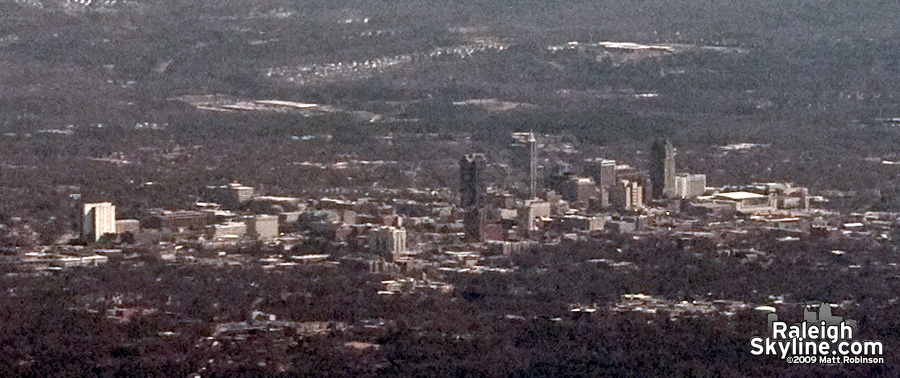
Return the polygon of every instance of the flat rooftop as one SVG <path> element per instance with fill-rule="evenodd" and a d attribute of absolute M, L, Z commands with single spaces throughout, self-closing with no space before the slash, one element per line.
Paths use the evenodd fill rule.
<path fill-rule="evenodd" d="M 750 199 L 759 199 L 766 198 L 766 196 L 759 194 L 750 192 L 742 191 L 735 192 L 721 193 L 715 195 L 716 198 L 738 201 Z"/>

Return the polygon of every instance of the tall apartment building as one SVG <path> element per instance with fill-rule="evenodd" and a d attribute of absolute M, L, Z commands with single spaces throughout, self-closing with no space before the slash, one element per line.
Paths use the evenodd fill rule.
<path fill-rule="evenodd" d="M 115 206 L 109 202 L 103 202 L 101 203 L 87 203 L 83 204 L 81 214 L 81 235 L 83 241 L 90 242 L 97 242 L 103 235 L 116 233 L 116 223 Z"/>

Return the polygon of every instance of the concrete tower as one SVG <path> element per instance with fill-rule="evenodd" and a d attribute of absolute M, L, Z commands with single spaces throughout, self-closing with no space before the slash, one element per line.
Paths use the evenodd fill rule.
<path fill-rule="evenodd" d="M 675 153 L 674 148 L 669 140 L 656 140 L 651 147 L 649 167 L 654 198 L 674 198 L 676 194 Z"/>
<path fill-rule="evenodd" d="M 533 132 L 529 132 L 526 141 L 526 146 L 528 150 L 529 178 L 529 198 L 536 198 L 538 194 L 537 191 L 537 140 Z"/>

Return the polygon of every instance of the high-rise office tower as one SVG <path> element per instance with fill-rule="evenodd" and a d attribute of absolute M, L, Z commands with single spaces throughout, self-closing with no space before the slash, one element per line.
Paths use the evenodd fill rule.
<path fill-rule="evenodd" d="M 486 184 L 483 177 L 486 164 L 486 159 L 483 153 L 466 154 L 460 161 L 460 187 L 461 207 L 466 208 L 480 205 L 482 198 L 486 192 Z"/>
<path fill-rule="evenodd" d="M 82 205 L 81 219 L 81 235 L 83 241 L 90 242 L 96 242 L 105 234 L 116 234 L 115 206 L 108 202 L 101 203 L 86 203 Z"/>
<path fill-rule="evenodd" d="M 529 172 L 529 194 L 530 198 L 536 198 L 538 194 L 537 191 L 537 140 L 535 137 L 533 132 L 529 132 L 526 141 L 526 145 L 528 150 Z"/>
<path fill-rule="evenodd" d="M 589 161 L 588 167 L 589 171 L 589 176 L 592 177 L 597 185 L 597 196 L 600 202 L 601 208 L 606 208 L 610 206 L 610 194 L 614 186 L 616 186 L 619 178 L 616 167 L 617 165 L 615 160 L 605 159 L 594 159 Z"/>
<path fill-rule="evenodd" d="M 514 141 L 512 146 L 517 152 L 517 161 L 515 164 L 521 164 L 526 166 L 528 194 L 529 198 L 536 198 L 538 194 L 537 176 L 538 176 L 537 158 L 538 152 L 537 148 L 538 142 L 534 132 L 516 132 L 511 135 Z"/>
<path fill-rule="evenodd" d="M 675 169 L 675 152 L 674 148 L 668 139 L 663 140 L 656 140 L 651 147 L 649 164 L 651 181 L 653 188 L 653 194 L 654 198 L 674 198 L 676 194 Z"/>
<path fill-rule="evenodd" d="M 487 187 L 483 177 L 486 164 L 486 157 L 482 154 L 467 154 L 460 161 L 460 204 L 464 212 L 464 223 L 466 235 L 469 240 L 481 240 L 481 225 L 484 219 L 486 189 Z"/>
<path fill-rule="evenodd" d="M 602 160 L 599 166 L 598 183 L 601 188 L 609 188 L 616 185 L 616 160 Z"/>

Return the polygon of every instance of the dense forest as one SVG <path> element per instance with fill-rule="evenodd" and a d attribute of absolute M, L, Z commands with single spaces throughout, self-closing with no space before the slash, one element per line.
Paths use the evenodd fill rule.
<path fill-rule="evenodd" d="M 509 264 L 519 267 L 512 273 L 461 274 L 444 277 L 456 285 L 451 294 L 376 295 L 378 280 L 385 277 L 350 263 L 299 267 L 269 272 L 256 265 L 225 267 L 167 264 L 151 258 L 114 261 L 102 267 L 67 270 L 48 276 L 4 275 L 0 282 L 9 289 L 0 294 L 0 342 L 0 376 L 186 376 L 199 372 L 201 376 L 476 376 L 488 377 L 631 376 L 890 376 L 895 374 L 900 343 L 892 304 L 898 283 L 889 265 L 897 262 L 896 246 L 838 245 L 812 241 L 770 246 L 780 252 L 753 263 L 734 256 L 719 256 L 700 244 L 687 249 L 671 237 L 638 240 L 609 239 L 542 248 L 514 257 Z M 784 300 L 778 311 L 782 319 L 801 319 L 805 303 L 840 303 L 839 315 L 861 322 L 860 339 L 884 341 L 885 365 L 788 365 L 776 357 L 749 355 L 749 339 L 765 332 L 766 318 L 752 307 L 775 299 Z M 732 313 L 675 312 L 672 303 L 651 314 L 640 310 L 610 311 L 628 293 L 649 293 L 671 301 L 744 303 Z M 326 321 L 347 324 L 316 335 L 281 333 L 252 315 L 256 310 L 292 322 Z M 131 307 L 153 309 L 153 313 L 124 320 L 109 320 L 109 309 Z M 250 329 L 248 338 L 229 337 L 222 331 L 227 323 L 254 322 L 264 326 Z M 596 263 L 596 259 L 626 261 L 634 267 L 624 270 Z M 578 314 L 571 311 L 573 303 L 600 309 L 595 314 Z M 828 249 L 854 247 L 854 253 L 842 256 L 831 255 Z M 379 347 L 357 351 L 349 343 L 372 343 Z M 862 264 L 863 270 L 846 269 L 847 264 Z"/>

